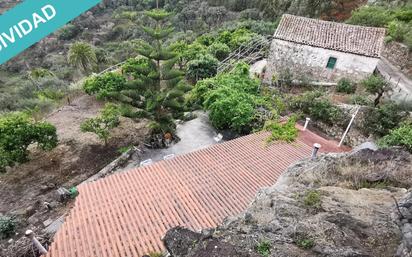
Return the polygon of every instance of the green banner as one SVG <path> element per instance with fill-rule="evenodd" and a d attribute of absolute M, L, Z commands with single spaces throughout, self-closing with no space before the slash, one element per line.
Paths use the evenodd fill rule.
<path fill-rule="evenodd" d="M 99 3 L 101 0 L 27 0 L 20 4 L 0 16 L 0 64 L 2 64 L 20 53 L 32 45 L 38 42 L 45 37 L 54 32 L 70 21 Z"/>

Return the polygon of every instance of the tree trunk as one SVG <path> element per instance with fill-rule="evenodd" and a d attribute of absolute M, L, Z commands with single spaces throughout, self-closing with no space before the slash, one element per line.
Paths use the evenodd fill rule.
<path fill-rule="evenodd" d="M 374 106 L 377 107 L 379 104 L 382 97 L 384 93 L 385 92 L 379 92 L 377 96 L 377 97 L 374 102 Z"/>

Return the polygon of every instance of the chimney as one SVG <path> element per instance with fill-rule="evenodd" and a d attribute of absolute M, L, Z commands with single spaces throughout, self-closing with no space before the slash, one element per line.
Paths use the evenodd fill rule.
<path fill-rule="evenodd" d="M 311 119 L 307 117 L 306 120 L 303 130 L 304 131 L 306 131 L 309 123 Z"/>
<path fill-rule="evenodd" d="M 47 251 L 37 239 L 35 236 L 33 231 L 32 230 L 28 230 L 25 232 L 25 236 L 29 238 L 32 242 L 34 246 L 38 249 L 39 253 L 43 255 L 43 254 L 47 254 Z"/>
<path fill-rule="evenodd" d="M 318 152 L 321 147 L 321 145 L 317 143 L 315 143 L 313 147 L 312 158 L 312 159 L 316 159 L 317 157 Z"/>

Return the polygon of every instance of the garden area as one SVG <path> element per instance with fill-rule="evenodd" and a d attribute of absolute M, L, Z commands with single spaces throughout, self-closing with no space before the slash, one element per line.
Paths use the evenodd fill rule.
<path fill-rule="evenodd" d="M 109 14 L 94 13 L 114 22 L 101 27 L 93 20 L 81 19 L 65 26 L 55 35 L 65 48 L 56 50 L 65 54 L 52 53 L 45 55 L 41 67 L 33 66 L 17 75 L 12 71 L 13 66 L 1 70 L 0 105 L 0 139 L 0 167 L 2 191 L 1 213 L 8 213 L 13 207 L 13 213 L 0 219 L 0 238 L 8 239 L 28 223 L 28 219 L 45 207 L 36 202 L 33 212 L 31 196 L 39 197 L 41 203 L 48 200 L 59 186 L 71 187 L 88 178 L 133 146 L 144 142 L 146 146 L 156 149 L 168 147 L 179 140 L 175 125 L 180 121 L 187 121 L 195 117 L 194 112 L 200 110 L 206 112 L 212 126 L 219 132 L 229 131 L 235 137 L 268 130 L 267 143 L 279 141 L 294 142 L 298 135 L 295 123 L 303 123 L 307 117 L 311 118 L 311 130 L 339 141 L 357 106 L 362 106 L 346 144 L 357 146 L 357 137 L 364 141 L 375 141 L 381 147 L 400 146 L 412 152 L 412 131 L 411 106 L 392 103 L 387 96 L 392 87 L 383 79 L 375 74 L 356 84 L 350 78 L 342 79 L 336 86 L 328 87 L 311 86 L 305 83 L 299 86 L 291 84 L 294 78 L 285 76 L 271 85 L 267 85 L 250 73 L 250 66 L 243 62 L 233 63 L 230 70 L 218 73 L 219 64 L 241 45 L 273 34 L 277 25 L 277 20 L 265 21 L 263 17 L 274 15 L 284 9 L 293 10 L 303 15 L 316 16 L 320 14 L 317 6 L 309 6 L 304 14 L 296 0 L 288 7 L 265 3 L 262 11 L 255 8 L 245 1 L 212 1 L 208 4 L 195 1 L 187 5 L 182 1 L 165 1 L 163 9 L 153 9 L 153 1 L 142 1 L 139 6 L 118 8 Z M 389 27 L 388 41 L 402 42 L 411 48 L 411 11 L 405 7 L 388 8 L 377 6 L 359 8 L 347 22 L 354 24 Z M 55 218 L 61 215 L 65 206 L 59 206 L 51 215 Z M 33 224 L 41 226 L 42 220 L 36 219 Z M 104 35 L 92 36 L 97 29 Z M 101 72 L 117 64 L 116 69 Z M 86 24 L 90 24 L 90 30 L 85 30 Z"/>

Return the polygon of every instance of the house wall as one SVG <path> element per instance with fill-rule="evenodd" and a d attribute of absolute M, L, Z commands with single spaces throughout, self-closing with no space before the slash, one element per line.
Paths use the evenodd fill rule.
<path fill-rule="evenodd" d="M 283 75 L 288 68 L 293 75 L 293 79 L 309 79 L 313 81 L 328 82 L 336 82 L 343 77 L 352 79 L 354 81 L 359 81 L 372 74 L 376 67 L 379 60 L 380 59 L 358 55 L 309 46 L 281 40 L 274 39 L 271 46 L 265 77 L 266 82 L 270 82 L 274 76 L 278 78 Z M 338 59 L 336 65 L 333 70 L 326 68 L 329 57 L 334 57 Z"/>

